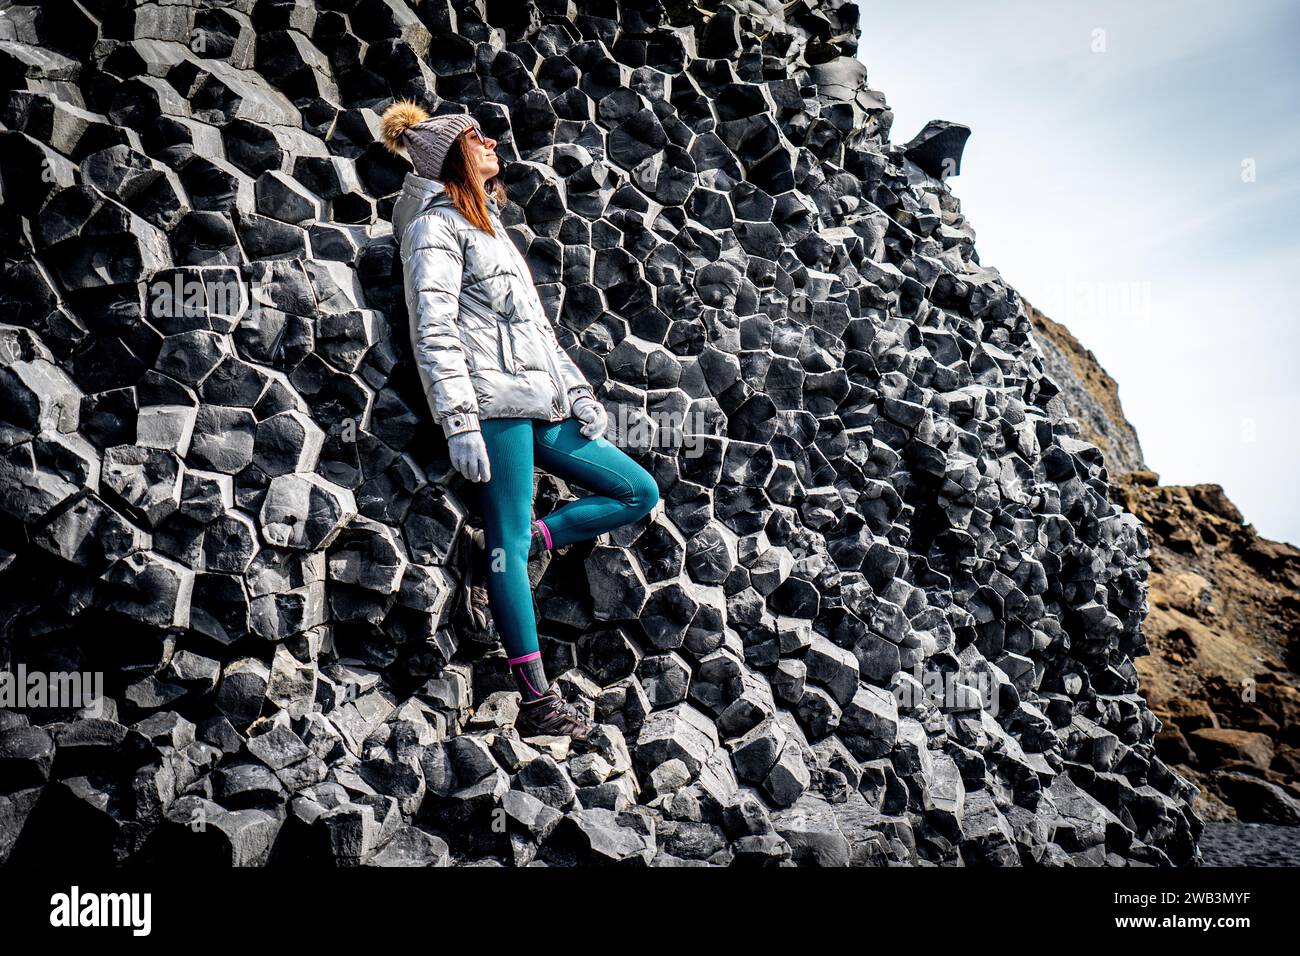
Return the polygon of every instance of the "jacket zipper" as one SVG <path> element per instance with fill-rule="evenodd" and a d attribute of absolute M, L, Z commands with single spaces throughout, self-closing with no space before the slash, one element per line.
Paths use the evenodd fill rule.
<path fill-rule="evenodd" d="M 507 288 L 507 314 L 503 316 L 498 316 L 498 332 L 503 350 L 503 369 L 516 376 L 522 371 L 517 360 L 517 350 L 515 344 L 513 325 L 513 317 L 517 312 L 517 307 L 514 300 L 514 292 L 513 283 L 508 283 Z M 501 332 L 504 325 L 504 333 Z"/>
<path fill-rule="evenodd" d="M 524 258 L 508 235 L 498 216 L 493 216 L 494 226 L 498 232 L 500 240 L 508 246 L 507 253 L 515 265 L 515 278 L 521 283 L 529 282 Z M 556 392 L 552 402 L 553 414 L 558 417 L 563 414 L 565 396 L 560 392 L 563 388 L 563 379 L 553 356 L 549 350 L 545 350 L 552 385 Z M 514 354 L 513 320 L 505 322 L 510 344 L 512 362 L 511 366 L 516 376 L 524 371 L 513 364 Z M 514 316 L 520 315 L 514 294 L 514 282 L 509 287 L 509 304 Z M 545 317 L 543 312 L 539 321 L 544 321 Z M 538 312 L 542 311 L 538 302 Z"/>

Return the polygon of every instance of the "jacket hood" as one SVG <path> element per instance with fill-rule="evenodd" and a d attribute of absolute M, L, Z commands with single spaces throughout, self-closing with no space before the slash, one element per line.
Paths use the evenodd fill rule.
<path fill-rule="evenodd" d="M 414 172 L 408 172 L 403 182 L 402 189 L 394 208 L 392 221 L 394 234 L 399 240 L 409 222 L 416 216 L 431 208 L 442 206 L 454 208 L 454 204 L 447 193 L 443 181 L 433 178 L 423 177 Z M 499 216 L 500 208 L 495 198 L 489 195 L 486 202 L 491 213 Z"/>

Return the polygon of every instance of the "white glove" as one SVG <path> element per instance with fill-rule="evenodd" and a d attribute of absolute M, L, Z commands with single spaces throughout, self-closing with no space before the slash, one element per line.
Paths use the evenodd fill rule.
<path fill-rule="evenodd" d="M 604 434 L 608 423 L 607 414 L 603 406 L 596 400 L 584 394 L 578 397 L 571 405 L 574 417 L 585 424 L 580 430 L 583 436 L 589 439 L 594 439 Z"/>
<path fill-rule="evenodd" d="M 470 481 L 485 482 L 490 481 L 490 463 L 481 431 L 473 430 L 452 435 L 448 440 L 449 451 L 451 462 L 458 472 Z"/>

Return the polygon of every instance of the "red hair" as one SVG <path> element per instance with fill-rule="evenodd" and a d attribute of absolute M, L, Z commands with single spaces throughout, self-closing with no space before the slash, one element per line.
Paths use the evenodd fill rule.
<path fill-rule="evenodd" d="M 476 227 L 492 235 L 496 234 L 491 222 L 485 200 L 490 194 L 501 207 L 507 202 L 506 192 L 499 173 L 483 183 L 473 171 L 473 158 L 470 152 L 469 137 L 472 127 L 456 137 L 443 162 L 441 180 L 451 200 L 464 217 Z"/>

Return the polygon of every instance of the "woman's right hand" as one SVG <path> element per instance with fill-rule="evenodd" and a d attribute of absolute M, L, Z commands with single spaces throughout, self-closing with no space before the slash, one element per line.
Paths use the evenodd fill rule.
<path fill-rule="evenodd" d="M 572 413 L 577 420 L 583 423 L 580 430 L 582 435 L 592 441 L 605 433 L 608 422 L 607 414 L 603 406 L 595 399 L 587 394 L 583 394 L 572 402 Z"/>
<path fill-rule="evenodd" d="M 448 443 L 451 462 L 458 472 L 470 481 L 487 483 L 490 479 L 490 464 L 485 443 L 480 430 L 473 430 L 455 434 L 448 439 Z"/>

